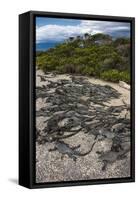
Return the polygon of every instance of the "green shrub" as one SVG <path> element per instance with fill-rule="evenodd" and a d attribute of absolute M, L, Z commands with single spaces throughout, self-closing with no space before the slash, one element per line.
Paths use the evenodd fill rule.
<path fill-rule="evenodd" d="M 130 73 L 127 71 L 123 71 L 125 72 L 120 72 L 120 80 L 124 81 L 130 84 Z"/>
<path fill-rule="evenodd" d="M 91 75 L 89 76 L 94 75 L 94 68 L 90 67 L 84 67 L 82 71 L 82 74 L 87 75 Z"/>
<path fill-rule="evenodd" d="M 128 83 L 130 82 L 130 40 L 126 38 L 119 38 L 115 40 L 112 40 L 109 35 L 97 34 L 92 36 L 90 35 L 86 40 L 81 37 L 77 37 L 70 41 L 69 40 L 57 45 L 53 48 L 50 49 L 45 52 L 36 52 L 36 64 L 38 68 L 44 71 L 50 71 L 55 70 L 61 73 L 74 73 L 93 76 L 97 78 L 101 78 L 108 81 L 118 82 L 120 80 L 124 81 Z M 100 40 L 106 41 L 97 45 L 92 42 L 97 39 Z M 84 45 L 83 47 L 79 47 L 82 42 Z M 110 43 L 106 42 L 109 41 Z"/>
<path fill-rule="evenodd" d="M 76 69 L 74 64 L 65 64 L 64 69 L 66 73 L 76 73 Z"/>
<path fill-rule="evenodd" d="M 63 65 L 59 65 L 61 66 L 57 66 L 55 70 L 59 72 L 60 73 L 66 73 L 65 68 Z"/>
<path fill-rule="evenodd" d="M 107 81 L 109 81 L 118 82 L 119 80 L 119 74 L 118 70 L 110 70 L 102 72 L 100 76 L 101 76 L 101 78 Z"/>
<path fill-rule="evenodd" d="M 128 83 L 130 82 L 130 76 L 128 72 L 127 71 L 121 72 L 118 71 L 118 70 L 112 69 L 114 70 L 110 70 L 102 72 L 100 76 L 103 80 L 109 81 L 113 82 L 124 81 Z"/>

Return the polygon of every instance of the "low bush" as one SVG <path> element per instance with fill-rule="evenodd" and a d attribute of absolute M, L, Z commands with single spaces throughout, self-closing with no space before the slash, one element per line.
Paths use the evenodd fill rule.
<path fill-rule="evenodd" d="M 121 72 L 117 70 L 113 69 L 114 70 L 110 70 L 102 72 L 100 76 L 103 80 L 115 82 L 122 81 L 126 81 L 124 82 L 130 83 L 130 76 L 128 72 L 127 71 Z"/>
<path fill-rule="evenodd" d="M 86 75 L 93 76 L 97 78 L 101 78 L 108 81 L 117 82 L 120 80 L 124 81 L 128 83 L 130 82 L 130 52 L 129 54 L 130 46 L 130 40 L 126 38 L 118 38 L 114 41 L 109 35 L 99 34 L 94 35 L 87 35 L 87 37 L 74 38 L 72 41 L 69 40 L 57 45 L 52 49 L 50 49 L 45 52 L 40 52 L 40 51 L 36 53 L 36 64 L 38 68 L 44 71 L 51 71 L 55 70 L 61 73 L 74 73 Z M 99 44 L 93 42 L 99 40 L 103 42 L 97 43 Z M 80 45 L 80 43 L 85 45 Z"/>

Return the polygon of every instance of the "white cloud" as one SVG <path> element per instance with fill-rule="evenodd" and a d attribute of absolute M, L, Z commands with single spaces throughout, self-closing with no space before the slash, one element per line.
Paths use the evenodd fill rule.
<path fill-rule="evenodd" d="M 49 41 L 61 41 L 68 38 L 72 36 L 83 35 L 81 34 L 88 33 L 93 34 L 101 32 L 110 33 L 118 31 L 128 31 L 130 30 L 130 26 L 129 23 L 115 22 L 96 21 L 82 20 L 81 23 L 75 26 L 73 25 L 56 25 L 51 24 L 38 27 L 37 25 L 36 28 L 36 41 L 37 43 Z"/>
<path fill-rule="evenodd" d="M 47 25 L 40 27 L 36 29 L 36 34 L 37 42 L 43 41 L 52 40 L 60 41 L 65 39 L 71 36 L 74 36 L 78 34 L 82 34 L 82 30 L 83 31 L 79 26 L 72 26 L 66 25 L 68 26 L 58 25 Z"/>

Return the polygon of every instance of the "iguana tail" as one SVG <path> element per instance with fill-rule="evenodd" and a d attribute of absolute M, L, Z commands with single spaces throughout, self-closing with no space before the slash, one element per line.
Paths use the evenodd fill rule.
<path fill-rule="evenodd" d="M 125 150 L 121 153 L 118 155 L 118 159 L 123 159 L 130 150 L 131 149 L 127 149 Z"/>
<path fill-rule="evenodd" d="M 79 151 L 74 151 L 74 154 L 80 156 L 85 156 L 89 154 L 93 149 L 94 146 L 97 141 L 94 141 L 94 142 L 91 147 L 90 150 L 84 153 L 80 153 Z"/>
<path fill-rule="evenodd" d="M 77 134 L 78 134 L 81 129 L 80 127 L 80 129 L 76 131 L 72 131 L 73 133 L 67 135 L 63 135 L 59 136 L 61 135 L 52 136 L 52 139 L 53 141 L 59 139 L 65 139 L 73 136 Z"/>

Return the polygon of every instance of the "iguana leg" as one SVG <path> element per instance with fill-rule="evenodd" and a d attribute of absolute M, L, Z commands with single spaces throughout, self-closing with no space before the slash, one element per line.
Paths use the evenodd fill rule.
<path fill-rule="evenodd" d="M 61 160 L 63 160 L 64 156 L 64 154 L 61 155 Z"/>
<path fill-rule="evenodd" d="M 77 162 L 76 161 L 77 159 L 74 155 L 73 157 L 73 161 Z"/>
<path fill-rule="evenodd" d="M 125 159 L 123 158 L 127 158 L 127 155 L 128 151 L 125 152 L 119 155 L 117 159 L 120 160 Z"/>
<path fill-rule="evenodd" d="M 74 147 L 72 147 L 72 150 L 76 150 L 76 149 L 80 148 L 81 145 L 80 144 Z"/>
<path fill-rule="evenodd" d="M 120 155 L 118 158 L 118 160 L 121 160 L 127 158 L 127 155 Z"/>
<path fill-rule="evenodd" d="M 76 156 L 72 155 L 74 154 L 68 153 L 68 156 L 73 159 L 73 161 L 77 162 L 76 161 L 76 158 L 77 160 Z"/>
<path fill-rule="evenodd" d="M 97 154 L 101 155 L 105 152 L 102 151 L 96 151 Z"/>
<path fill-rule="evenodd" d="M 107 161 L 103 161 L 102 171 L 105 171 L 107 166 Z"/>
<path fill-rule="evenodd" d="M 49 149 L 49 152 L 56 151 L 57 149 L 55 146 L 53 149 Z"/>

